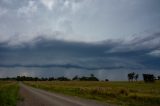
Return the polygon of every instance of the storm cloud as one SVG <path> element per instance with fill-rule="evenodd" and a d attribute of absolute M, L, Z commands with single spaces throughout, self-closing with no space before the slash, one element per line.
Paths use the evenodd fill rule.
<path fill-rule="evenodd" d="M 3 69 L 9 69 L 13 68 L 14 69 L 18 68 L 25 69 L 27 73 L 33 73 L 33 68 L 36 73 L 40 71 L 44 73 L 59 72 L 59 76 L 64 75 L 70 71 L 65 70 L 74 70 L 74 74 L 72 73 L 70 77 L 78 74 L 83 75 L 86 73 L 93 73 L 97 75 L 101 72 L 101 74 L 103 77 L 99 75 L 100 79 L 104 78 L 103 72 L 104 73 L 108 76 L 107 71 L 113 76 L 118 76 L 123 70 L 124 72 L 123 76 L 129 72 L 135 71 L 139 73 L 144 73 L 149 71 L 150 72 L 159 73 L 160 67 L 160 57 L 157 53 L 155 57 L 153 52 L 159 50 L 160 46 L 159 42 L 155 42 L 160 39 L 160 33 L 155 33 L 138 39 L 136 37 L 127 41 L 128 40 L 108 40 L 101 42 L 90 43 L 78 42 L 71 42 L 59 40 L 51 40 L 40 37 L 35 38 L 34 42 L 25 43 L 20 46 L 19 45 L 15 46 L 8 45 L 8 42 L 2 43 L 0 47 L 0 59 L 1 57 L 0 66 Z M 117 79 L 110 78 L 114 80 L 122 79 L 125 81 L 126 77 L 123 79 L 121 74 Z M 34 75 L 40 75 L 38 74 L 31 74 Z"/>
<path fill-rule="evenodd" d="M 23 75 L 32 76 L 38 76 L 45 77 L 52 76 L 56 77 L 61 76 L 66 76 L 71 78 L 76 75 L 88 75 L 92 73 L 101 79 L 109 78 L 111 80 L 127 80 L 127 73 L 135 71 L 140 74 L 145 73 L 152 73 L 157 75 L 160 74 L 160 31 L 159 33 L 160 25 L 160 14 L 159 0 L 136 0 L 132 1 L 126 0 L 56 0 L 1 0 L 0 3 L 0 77 Z"/>

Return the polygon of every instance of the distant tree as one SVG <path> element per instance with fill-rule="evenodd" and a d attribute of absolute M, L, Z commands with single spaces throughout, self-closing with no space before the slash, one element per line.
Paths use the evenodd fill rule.
<path fill-rule="evenodd" d="M 48 78 L 42 77 L 38 80 L 43 81 L 48 81 Z"/>
<path fill-rule="evenodd" d="M 95 77 L 94 74 L 90 74 L 90 77 Z"/>
<path fill-rule="evenodd" d="M 155 80 L 155 76 L 152 74 L 143 74 L 143 78 L 145 82 L 154 82 Z"/>
<path fill-rule="evenodd" d="M 19 81 L 20 81 L 20 76 L 17 76 L 16 80 Z"/>
<path fill-rule="evenodd" d="M 104 80 L 107 82 L 110 80 L 106 79 Z"/>
<path fill-rule="evenodd" d="M 47 80 L 51 81 L 55 80 L 54 77 L 51 77 Z"/>
<path fill-rule="evenodd" d="M 156 78 L 159 80 L 160 80 L 160 75 Z"/>
<path fill-rule="evenodd" d="M 91 74 L 90 77 L 87 77 L 83 76 L 80 78 L 78 79 L 81 81 L 98 81 L 100 80 L 93 75 L 95 74 Z"/>
<path fill-rule="evenodd" d="M 36 77 L 35 76 L 34 81 L 38 81 L 39 79 L 40 78 Z"/>
<path fill-rule="evenodd" d="M 55 80 L 62 81 L 70 81 L 70 79 L 66 77 L 62 76 L 63 77 L 59 77 Z"/>
<path fill-rule="evenodd" d="M 81 81 L 88 81 L 88 77 L 83 76 L 78 79 Z"/>
<path fill-rule="evenodd" d="M 128 74 L 128 79 L 129 81 L 133 81 L 135 74 L 134 72 Z"/>
<path fill-rule="evenodd" d="M 134 77 L 135 81 L 137 81 L 139 76 L 137 73 Z"/>
<path fill-rule="evenodd" d="M 99 81 L 99 79 L 95 77 L 90 77 L 89 76 L 88 81 Z"/>
<path fill-rule="evenodd" d="M 71 79 L 73 80 L 79 80 L 78 76 L 76 74 L 76 76 Z"/>
<path fill-rule="evenodd" d="M 88 81 L 99 81 L 99 79 L 94 76 L 96 75 L 92 74 L 91 74 L 89 78 L 88 76 Z"/>

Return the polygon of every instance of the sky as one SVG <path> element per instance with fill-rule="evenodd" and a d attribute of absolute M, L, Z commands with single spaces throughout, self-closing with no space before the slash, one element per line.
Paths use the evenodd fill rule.
<path fill-rule="evenodd" d="M 135 72 L 140 74 L 147 73 L 151 73 L 155 75 L 160 75 L 160 6 L 160 0 L 1 0 L 0 3 L 0 77 L 23 75 L 29 76 L 48 77 L 55 76 L 53 77 L 65 76 L 71 78 L 76 75 L 80 76 L 85 75 L 95 74 L 99 79 L 103 79 L 107 78 L 111 80 L 126 80 L 128 72 Z"/>

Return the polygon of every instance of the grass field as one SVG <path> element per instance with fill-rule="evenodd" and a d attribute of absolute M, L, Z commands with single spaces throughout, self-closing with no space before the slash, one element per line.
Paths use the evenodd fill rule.
<path fill-rule="evenodd" d="M 18 89 L 19 91 L 18 83 L 17 82 L 9 81 L 0 81 L 0 106 L 16 106 L 16 105 L 18 98 Z"/>
<path fill-rule="evenodd" d="M 37 82 L 24 82 L 27 84 L 34 87 L 39 88 L 50 91 L 55 92 L 62 93 L 68 95 L 76 96 L 84 98 L 92 99 L 108 103 L 116 104 L 124 106 L 160 106 L 160 82 L 158 81 L 154 83 L 134 82 L 90 82 L 84 81 L 86 82 L 78 81 L 68 81 L 64 82 L 60 81 L 39 81 Z"/>

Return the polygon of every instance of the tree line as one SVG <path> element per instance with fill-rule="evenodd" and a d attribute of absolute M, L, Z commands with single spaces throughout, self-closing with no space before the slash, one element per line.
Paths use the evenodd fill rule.
<path fill-rule="evenodd" d="M 86 77 L 88 76 L 84 76 L 80 77 L 76 75 L 76 76 L 71 79 L 63 76 L 56 78 L 52 77 L 48 77 L 47 79 L 47 77 L 43 77 L 39 78 L 40 77 L 35 77 L 21 76 L 14 77 L 12 78 L 8 77 L 4 78 L 0 78 L 0 80 L 9 80 L 24 81 L 72 81 L 70 80 L 75 81 L 98 81 L 100 80 L 96 77 L 95 76 L 94 74 L 90 74 L 90 76 Z M 110 81 L 107 79 L 105 79 L 105 81 Z"/>
<path fill-rule="evenodd" d="M 152 74 L 142 74 L 144 82 L 154 82 L 156 80 L 160 80 L 160 74 L 157 78 Z M 136 81 L 138 80 L 139 76 L 140 75 L 133 72 L 132 72 L 128 74 L 128 78 L 129 82 Z"/>
<path fill-rule="evenodd" d="M 94 74 L 90 74 L 90 76 L 83 76 L 79 77 L 78 75 L 75 76 L 71 79 L 64 76 L 58 77 L 59 78 L 49 77 L 40 77 L 42 78 L 36 77 L 20 76 L 14 77 L 10 78 L 12 77 L 0 78 L 0 80 L 8 80 L 23 81 L 100 81 Z M 160 75 L 157 77 L 156 77 L 152 74 L 142 74 L 144 82 L 154 82 L 156 80 L 160 80 Z M 139 74 L 138 74 L 134 72 L 130 72 L 132 73 L 128 73 L 128 81 L 130 82 L 137 81 L 139 77 Z M 105 79 L 105 81 L 110 81 L 107 79 Z"/>

